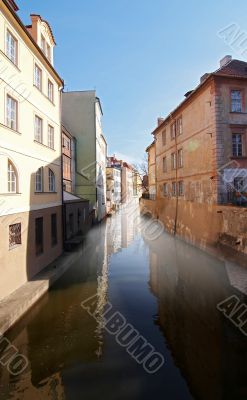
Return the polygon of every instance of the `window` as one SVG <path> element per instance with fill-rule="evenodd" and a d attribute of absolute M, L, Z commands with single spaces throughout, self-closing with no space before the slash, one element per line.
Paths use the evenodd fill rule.
<path fill-rule="evenodd" d="M 44 252 L 44 248 L 43 231 L 43 218 L 41 217 L 35 219 L 35 240 L 36 254 L 37 256 L 43 253 Z"/>
<path fill-rule="evenodd" d="M 166 130 L 163 130 L 162 133 L 162 145 L 165 146 L 166 144 Z"/>
<path fill-rule="evenodd" d="M 43 190 L 43 168 L 41 168 L 43 167 L 39 168 L 35 175 L 35 192 L 42 192 Z"/>
<path fill-rule="evenodd" d="M 180 135 L 183 133 L 182 121 L 182 117 L 181 117 L 177 119 L 177 134 Z"/>
<path fill-rule="evenodd" d="M 16 170 L 12 163 L 9 160 L 8 165 L 8 192 L 11 193 L 17 193 L 17 175 Z"/>
<path fill-rule="evenodd" d="M 242 112 L 242 91 L 240 90 L 232 90 L 231 93 L 231 111 L 234 112 Z"/>
<path fill-rule="evenodd" d="M 64 136 L 63 139 L 63 147 L 67 150 L 69 151 L 70 149 L 70 139 Z"/>
<path fill-rule="evenodd" d="M 7 30 L 6 39 L 6 54 L 9 59 L 16 65 L 17 65 L 18 57 L 17 59 L 18 51 L 18 43 L 14 36 Z"/>
<path fill-rule="evenodd" d="M 176 169 L 176 153 L 172 153 L 171 156 L 171 168 L 172 170 Z"/>
<path fill-rule="evenodd" d="M 48 146 L 53 149 L 54 149 L 54 128 L 50 125 L 48 125 Z"/>
<path fill-rule="evenodd" d="M 164 184 L 163 185 L 163 195 L 166 196 L 168 195 L 168 184 L 166 183 Z"/>
<path fill-rule="evenodd" d="M 54 87 L 53 83 L 49 80 L 48 81 L 48 97 L 51 102 L 55 101 L 54 100 Z"/>
<path fill-rule="evenodd" d="M 179 196 L 183 196 L 184 194 L 184 182 L 183 181 L 179 181 L 178 186 L 178 192 Z"/>
<path fill-rule="evenodd" d="M 183 167 L 183 151 L 184 150 L 180 149 L 178 151 L 178 166 L 179 168 Z"/>
<path fill-rule="evenodd" d="M 163 172 L 167 172 L 167 159 L 165 156 L 163 159 Z"/>
<path fill-rule="evenodd" d="M 15 223 L 17 224 L 10 225 L 9 228 L 9 248 L 11 248 L 18 245 L 21 245 L 21 223 Z"/>
<path fill-rule="evenodd" d="M 43 121 L 40 117 L 36 116 L 35 117 L 35 140 L 39 142 L 40 143 L 44 142 L 43 141 Z"/>
<path fill-rule="evenodd" d="M 63 156 L 63 175 L 64 179 L 71 180 L 71 162 L 70 158 L 64 155 Z"/>
<path fill-rule="evenodd" d="M 174 139 L 176 135 L 176 122 L 172 123 L 172 124 L 170 128 L 171 139 Z"/>
<path fill-rule="evenodd" d="M 177 187 L 176 182 L 172 182 L 172 196 L 176 196 L 177 192 Z"/>
<path fill-rule="evenodd" d="M 14 130 L 17 130 L 17 122 L 18 108 L 18 104 L 16 100 L 11 97 L 12 96 L 7 95 L 7 108 L 6 112 L 7 120 L 7 126 L 10 128 Z"/>
<path fill-rule="evenodd" d="M 239 157 L 243 155 L 243 147 L 242 138 L 242 134 L 232 134 L 232 153 L 234 157 Z"/>
<path fill-rule="evenodd" d="M 55 175 L 51 169 L 49 169 L 48 177 L 49 181 L 49 192 L 55 192 Z"/>
<path fill-rule="evenodd" d="M 51 61 L 51 48 L 47 43 L 47 54 L 46 52 L 48 60 Z"/>
<path fill-rule="evenodd" d="M 37 66 L 39 65 L 35 64 L 35 71 L 34 80 L 34 84 L 41 92 L 42 90 L 42 70 Z"/>
<path fill-rule="evenodd" d="M 52 246 L 55 246 L 57 243 L 57 214 L 52 214 L 51 217 L 51 242 Z"/>
<path fill-rule="evenodd" d="M 41 35 L 41 48 L 44 54 L 46 54 L 46 41 L 43 35 Z"/>

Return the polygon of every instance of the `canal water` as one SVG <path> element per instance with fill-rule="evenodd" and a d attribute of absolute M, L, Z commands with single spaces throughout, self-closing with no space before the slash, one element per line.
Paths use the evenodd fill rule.
<path fill-rule="evenodd" d="M 96 399 L 119 400 L 143 400 L 148 399 L 187 400 L 191 399 L 208 400 L 247 400 L 247 336 L 217 308 L 218 304 L 234 294 L 242 303 L 246 303 L 247 284 L 246 269 L 215 257 L 165 233 L 150 236 L 146 233 L 153 227 L 145 228 L 150 221 L 135 213 L 123 210 L 100 225 L 92 229 L 82 247 L 78 249 L 76 261 L 51 289 L 6 336 L 28 360 L 28 368 L 18 376 L 10 375 L 6 367 L 0 366 L 0 399 L 41 399 L 92 400 Z M 115 334 L 105 327 L 103 323 L 107 310 L 117 312 L 120 319 L 124 318 L 153 349 L 164 358 L 164 365 L 152 374 L 138 355 L 129 354 L 127 348 L 117 342 Z M 85 301 L 89 298 L 93 299 L 89 309 L 85 309 Z"/>

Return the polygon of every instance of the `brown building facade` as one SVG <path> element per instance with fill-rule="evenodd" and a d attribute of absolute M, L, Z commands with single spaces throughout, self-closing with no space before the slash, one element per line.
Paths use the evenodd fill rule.
<path fill-rule="evenodd" d="M 192 91 L 186 93 L 184 101 L 163 120 L 159 120 L 158 126 L 153 132 L 156 145 L 148 148 L 149 157 L 152 157 L 151 150 L 155 147 L 155 158 L 156 188 L 157 202 L 148 204 L 154 214 L 160 218 L 170 232 L 177 233 L 193 242 L 198 242 L 202 245 L 216 242 L 223 222 L 221 212 L 217 207 L 224 205 L 246 206 L 247 200 L 247 63 L 232 59 L 227 55 L 220 63 L 220 68 L 213 73 L 203 75 L 199 85 Z M 149 181 L 153 182 L 153 164 L 150 160 L 149 167 Z"/>

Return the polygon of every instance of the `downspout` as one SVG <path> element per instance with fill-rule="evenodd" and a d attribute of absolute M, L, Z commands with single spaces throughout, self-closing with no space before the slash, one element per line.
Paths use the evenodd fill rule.
<path fill-rule="evenodd" d="M 175 162 L 176 160 L 175 169 L 175 174 L 176 192 L 176 197 L 175 210 L 174 225 L 174 229 L 173 233 L 175 237 L 177 233 L 177 228 L 178 210 L 178 163 L 177 140 L 177 130 L 176 121 L 177 120 L 173 119 L 172 114 L 170 114 L 172 124 L 173 123 L 175 123 Z"/>
<path fill-rule="evenodd" d="M 62 130 L 62 92 L 64 88 L 64 84 L 63 86 L 59 88 L 60 96 L 60 129 L 61 129 L 60 134 L 60 138 L 61 158 L 61 185 L 62 205 L 62 238 L 63 240 L 62 247 L 64 251 L 65 238 L 65 234 L 66 230 L 65 229 L 66 217 L 66 213 L 64 201 L 63 184 L 63 153 Z"/>

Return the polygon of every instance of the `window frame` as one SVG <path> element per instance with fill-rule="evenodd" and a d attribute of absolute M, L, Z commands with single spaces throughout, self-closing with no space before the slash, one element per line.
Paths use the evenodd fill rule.
<path fill-rule="evenodd" d="M 163 192 L 163 196 L 166 196 L 164 197 L 168 196 L 168 183 L 166 183 L 168 182 L 164 183 L 162 188 Z"/>
<path fill-rule="evenodd" d="M 162 169 L 163 173 L 167 173 L 167 158 L 165 155 L 162 160 Z"/>
<path fill-rule="evenodd" d="M 176 119 L 175 121 L 171 123 L 170 128 L 170 132 L 171 140 L 174 140 L 176 136 Z"/>
<path fill-rule="evenodd" d="M 245 134 L 238 132 L 232 132 L 232 157 L 234 158 L 243 157 L 244 155 L 244 144 L 243 135 Z M 239 149 L 238 147 L 239 143 L 236 141 L 234 144 L 234 136 L 242 137 L 241 138 L 241 144 L 240 142 L 241 148 L 241 154 L 237 154 L 239 153 Z M 234 146 L 236 146 L 236 154 L 234 154 Z"/>
<path fill-rule="evenodd" d="M 173 171 L 177 169 L 177 156 L 176 152 L 172 152 L 174 153 L 171 153 L 171 168 Z"/>
<path fill-rule="evenodd" d="M 54 127 L 50 124 L 48 124 L 47 137 L 48 140 L 47 141 L 48 147 L 53 150 L 55 149 L 55 131 Z M 52 131 L 52 135 L 51 137 L 50 135 Z M 52 136 L 52 140 L 51 139 Z"/>
<path fill-rule="evenodd" d="M 230 88 L 230 112 L 233 113 L 243 113 L 245 109 L 244 93 L 244 89 L 242 88 Z M 233 102 L 232 93 L 234 92 L 240 92 L 241 100 L 241 111 L 237 110 L 233 110 Z"/>
<path fill-rule="evenodd" d="M 167 140 L 167 133 L 166 128 L 164 129 L 163 130 L 161 134 L 162 138 L 162 145 L 163 147 L 166 146 Z"/>
<path fill-rule="evenodd" d="M 42 144 L 43 144 L 43 125 L 44 121 L 43 120 L 39 115 L 35 114 L 34 123 L 34 140 L 39 143 Z M 37 120 L 41 121 L 41 129 L 40 136 L 41 140 L 39 140 L 39 139 L 36 133 L 37 133 L 36 128 L 37 126 L 36 121 L 39 121 Z"/>
<path fill-rule="evenodd" d="M 54 85 L 52 81 L 48 78 L 48 82 L 47 86 L 48 86 L 47 92 L 47 96 L 49 100 L 53 103 L 54 103 Z M 51 96 L 50 97 L 50 92 L 49 88 L 51 87 L 52 88 L 51 92 Z"/>
<path fill-rule="evenodd" d="M 177 196 L 177 182 L 173 181 L 172 184 L 172 196 L 175 197 Z M 174 189 L 175 187 L 175 191 Z"/>
<path fill-rule="evenodd" d="M 183 160 L 184 162 L 183 157 L 183 148 L 179 148 L 181 149 L 178 149 L 177 160 L 177 164 L 178 168 L 183 168 Z"/>
<path fill-rule="evenodd" d="M 10 129 L 17 132 L 18 130 L 18 109 L 19 105 L 17 100 L 12 96 L 7 93 L 6 96 L 6 126 Z M 14 126 L 12 126 L 12 121 L 13 123 L 12 117 L 12 115 L 10 120 L 9 119 L 9 111 L 8 102 L 9 100 L 15 104 L 15 117 Z M 11 115 L 13 111 L 11 107 Z M 10 125 L 9 122 L 9 120 L 10 121 Z"/>
<path fill-rule="evenodd" d="M 18 67 L 19 57 L 18 40 L 15 35 L 11 32 L 9 28 L 6 29 L 5 46 L 5 53 L 8 59 L 17 67 Z M 15 43 L 15 58 L 14 61 L 8 53 L 8 42 L 7 37 L 9 34 Z"/>
<path fill-rule="evenodd" d="M 10 250 L 18 246 L 22 245 L 22 227 L 20 222 L 17 223 L 9 225 L 9 248 Z M 11 228 L 15 228 L 13 227 L 19 227 L 18 232 L 11 232 Z M 14 237 L 14 241 L 13 243 L 11 239 Z"/>
<path fill-rule="evenodd" d="M 15 194 L 13 193 L 18 193 L 18 175 L 17 170 L 15 166 L 12 161 L 8 159 L 8 166 L 7 175 L 8 189 L 8 193 Z M 14 174 L 15 179 L 10 179 L 12 175 L 12 178 Z M 12 190 L 12 186 L 14 183 L 14 190 Z M 10 166 L 13 169 L 11 170 L 10 171 Z"/>
<path fill-rule="evenodd" d="M 44 189 L 43 168 L 44 167 L 41 167 L 36 171 L 35 176 L 35 193 L 43 193 Z M 40 185 L 41 190 L 40 191 L 37 187 L 37 179 L 38 173 L 40 170 L 40 174 L 41 180 L 40 178 L 40 183 L 41 187 Z"/>
<path fill-rule="evenodd" d="M 181 179 L 178 183 L 178 196 L 184 196 L 184 181 L 182 180 Z M 182 187 L 182 191 L 181 189 Z"/>
<path fill-rule="evenodd" d="M 55 193 L 56 191 L 56 179 L 54 171 L 50 168 L 48 170 L 48 187 L 49 193 Z"/>
<path fill-rule="evenodd" d="M 42 92 L 43 82 L 43 72 L 39 65 L 35 62 L 34 67 L 34 86 L 41 92 Z M 37 84 L 36 80 L 37 76 L 36 73 L 37 69 L 40 73 L 40 85 Z"/>
<path fill-rule="evenodd" d="M 182 114 L 181 116 L 177 118 L 177 126 L 176 128 L 177 136 L 179 136 L 183 134 L 183 125 Z"/>

